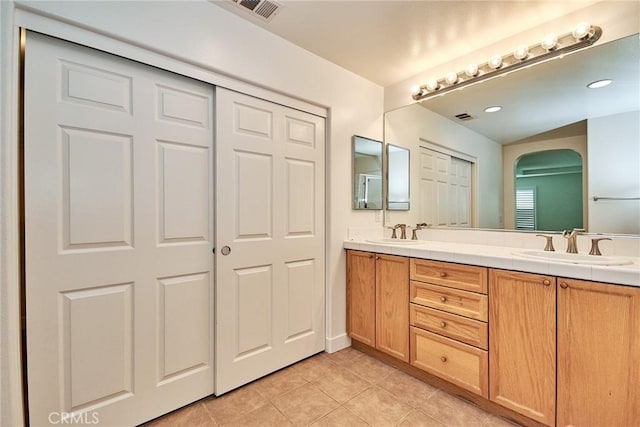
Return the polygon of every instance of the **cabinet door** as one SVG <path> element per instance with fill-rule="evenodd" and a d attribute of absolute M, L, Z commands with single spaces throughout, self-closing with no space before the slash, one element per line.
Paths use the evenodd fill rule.
<path fill-rule="evenodd" d="M 381 255 L 376 255 L 376 348 L 406 362 L 409 362 L 409 259 L 404 257 Z"/>
<path fill-rule="evenodd" d="M 558 426 L 637 426 L 640 419 L 640 322 L 640 288 L 604 284 L 568 279 L 558 279 Z"/>
<path fill-rule="evenodd" d="M 490 400 L 547 425 L 553 425 L 555 417 L 556 328 L 556 294 L 554 277 L 497 270 L 491 270 L 490 275 L 489 302 Z"/>
<path fill-rule="evenodd" d="M 375 346 L 375 329 L 376 279 L 375 254 L 366 252 L 354 251 L 347 251 L 347 321 L 348 333 L 350 337 L 370 346 Z"/>

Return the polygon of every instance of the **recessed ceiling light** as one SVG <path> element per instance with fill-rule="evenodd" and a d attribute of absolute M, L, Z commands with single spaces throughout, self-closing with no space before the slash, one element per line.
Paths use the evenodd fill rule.
<path fill-rule="evenodd" d="M 587 87 L 592 89 L 601 88 L 607 86 L 612 83 L 612 80 L 610 79 L 602 79 L 604 80 L 600 80 L 592 82 L 587 85 Z"/>
<path fill-rule="evenodd" d="M 491 113 L 500 111 L 503 108 L 500 106 L 492 106 L 485 108 L 484 112 Z"/>

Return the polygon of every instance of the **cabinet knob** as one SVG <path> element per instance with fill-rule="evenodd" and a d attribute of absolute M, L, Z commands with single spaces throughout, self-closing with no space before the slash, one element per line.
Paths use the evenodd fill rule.
<path fill-rule="evenodd" d="M 447 301 L 447 297 L 443 296 L 440 297 L 441 302 L 445 302 Z"/>
<path fill-rule="evenodd" d="M 440 325 L 443 329 L 444 328 L 447 326 L 446 322 L 442 321 L 441 320 Z"/>
<path fill-rule="evenodd" d="M 448 361 L 446 360 L 448 360 L 446 356 L 441 356 L 440 360 L 444 363 Z"/>
<path fill-rule="evenodd" d="M 560 287 L 564 289 L 568 288 L 568 284 L 565 282 L 561 282 L 560 285 Z"/>
<path fill-rule="evenodd" d="M 547 279 L 545 279 L 544 278 L 543 283 L 545 286 L 549 286 L 551 283 L 551 281 Z"/>
<path fill-rule="evenodd" d="M 445 272 L 440 272 L 439 275 L 442 279 L 443 278 L 447 276 L 447 273 Z"/>
<path fill-rule="evenodd" d="M 375 259 L 378 260 L 381 258 L 378 256 L 376 256 Z"/>

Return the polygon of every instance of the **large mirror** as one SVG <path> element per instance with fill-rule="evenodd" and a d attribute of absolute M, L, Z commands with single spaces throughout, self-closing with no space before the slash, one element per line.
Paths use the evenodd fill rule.
<path fill-rule="evenodd" d="M 379 210 L 383 209 L 383 185 L 382 181 L 383 149 L 383 142 L 359 136 L 354 136 L 352 154 L 353 162 L 352 166 L 353 172 L 353 209 L 360 209 Z"/>
<path fill-rule="evenodd" d="M 556 231 L 578 225 L 594 233 L 640 234 L 640 39 L 638 34 L 596 46 L 528 68 L 385 113 L 385 142 L 409 147 L 413 153 L 411 163 L 411 209 L 402 219 L 396 213 L 391 221 L 411 223 L 426 222 L 438 226 L 467 226 L 485 228 Z M 519 188 L 535 189 L 526 196 L 533 199 L 532 221 L 525 225 L 523 206 L 526 191 L 517 192 Z M 586 88 L 590 82 L 611 78 L 611 85 L 597 89 Z M 502 110 L 492 113 L 484 112 L 489 106 L 501 106 Z"/>
<path fill-rule="evenodd" d="M 409 149 L 391 144 L 387 144 L 387 210 L 409 210 L 410 206 L 410 153 Z"/>

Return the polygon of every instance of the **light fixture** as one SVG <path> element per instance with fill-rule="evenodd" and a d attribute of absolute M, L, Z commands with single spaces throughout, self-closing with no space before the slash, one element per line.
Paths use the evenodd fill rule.
<path fill-rule="evenodd" d="M 470 64 L 469 64 L 465 70 L 465 74 L 469 77 L 474 77 L 478 74 L 479 70 L 478 64 L 472 63 Z"/>
<path fill-rule="evenodd" d="M 558 37 L 554 34 L 551 33 L 546 36 L 545 37 L 540 44 L 542 48 L 548 51 L 555 49 L 558 44 Z"/>
<path fill-rule="evenodd" d="M 440 85 L 439 85 L 438 81 L 434 79 L 429 79 L 431 80 L 428 80 L 425 86 L 425 88 L 429 91 L 433 91 L 438 90 Z"/>
<path fill-rule="evenodd" d="M 573 31 L 558 36 L 551 34 L 547 35 L 542 42 L 529 46 L 520 46 L 511 53 L 503 56 L 496 55 L 483 64 L 471 64 L 463 71 L 449 73 L 441 79 L 431 79 L 424 84 L 411 89 L 412 98 L 418 101 L 481 81 L 513 71 L 517 69 L 530 66 L 592 45 L 599 39 L 602 33 L 602 28 L 581 22 Z"/>
<path fill-rule="evenodd" d="M 445 78 L 445 83 L 446 81 L 447 85 L 451 85 L 455 84 L 458 80 L 458 76 L 456 72 L 450 72 L 452 73 L 448 73 Z"/>
<path fill-rule="evenodd" d="M 497 112 L 503 109 L 502 108 L 501 106 L 491 106 L 484 109 L 484 111 L 488 113 L 492 113 Z"/>
<path fill-rule="evenodd" d="M 595 89 L 604 87 L 609 85 L 613 82 L 612 81 L 611 79 L 604 79 L 596 81 L 595 81 L 588 84 L 587 87 L 591 89 Z"/>
<path fill-rule="evenodd" d="M 491 57 L 488 62 L 488 66 L 494 70 L 500 68 L 502 65 L 503 61 L 501 56 L 496 55 L 496 56 Z"/>
<path fill-rule="evenodd" d="M 519 60 L 523 60 L 527 58 L 529 54 L 529 52 L 528 47 L 524 46 L 521 46 L 514 50 L 513 54 L 514 58 L 518 59 Z"/>
<path fill-rule="evenodd" d="M 584 38 L 589 35 L 589 34 L 591 30 L 591 25 L 585 22 L 578 24 L 574 29 L 572 33 L 573 37 L 577 40 L 583 39 Z"/>

